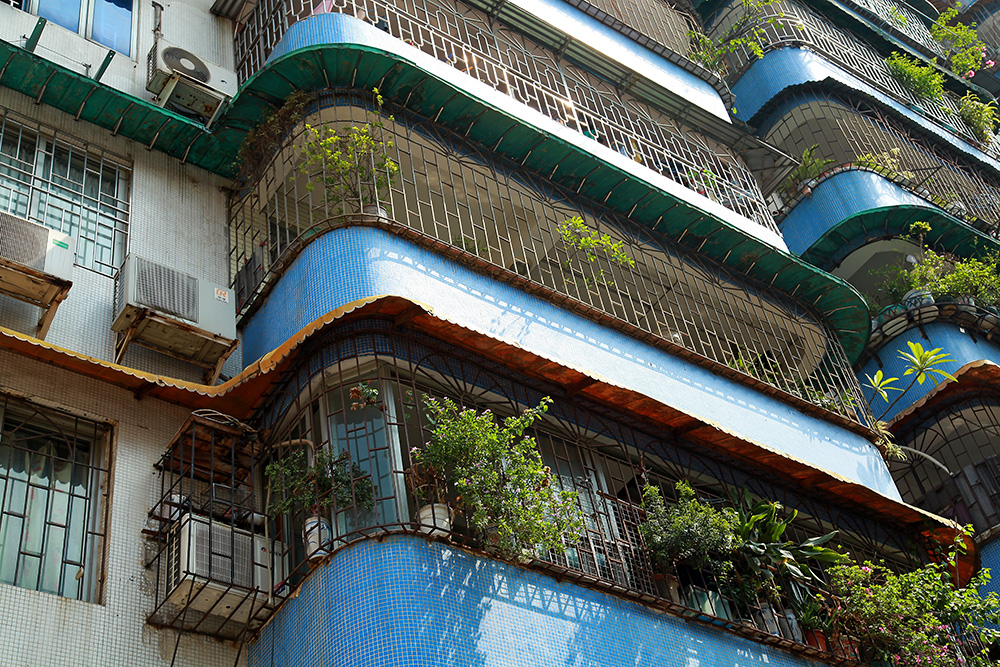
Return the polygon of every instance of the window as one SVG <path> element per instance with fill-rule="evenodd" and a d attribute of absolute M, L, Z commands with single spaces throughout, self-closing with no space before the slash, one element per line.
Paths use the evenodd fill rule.
<path fill-rule="evenodd" d="M 75 240 L 76 264 L 110 276 L 114 275 L 124 259 L 128 227 L 129 197 L 131 173 L 124 160 L 92 148 L 80 141 L 0 109 L 0 209 L 65 233 Z"/>
<path fill-rule="evenodd" d="M 24 5 L 33 13 L 106 46 L 126 56 L 130 56 L 132 41 L 132 18 L 133 0 L 30 0 L 26 3 L 17 3 Z"/>
<path fill-rule="evenodd" d="M 102 507 L 102 485 L 108 483 L 105 456 L 107 428 L 96 422 L 36 406 L 25 401 L 0 394 L 0 582 L 83 600 L 99 601 L 102 577 L 104 532 L 106 507 Z"/>

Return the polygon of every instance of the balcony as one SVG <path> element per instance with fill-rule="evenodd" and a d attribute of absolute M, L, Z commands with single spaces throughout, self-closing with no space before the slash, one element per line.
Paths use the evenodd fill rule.
<path fill-rule="evenodd" d="M 962 201 L 945 202 L 903 176 L 856 164 L 828 166 L 828 171 L 807 183 L 801 184 L 799 194 L 786 203 L 778 220 L 790 249 L 804 259 L 845 279 L 864 293 L 873 293 L 877 287 L 865 272 L 867 266 L 849 275 L 839 268 L 853 252 L 874 241 L 891 239 L 908 234 L 910 225 L 917 221 L 930 223 L 932 231 L 925 240 L 931 245 L 946 243 L 949 250 L 963 256 L 974 254 L 986 248 L 999 247 L 995 238 L 979 232 L 956 217 L 964 208 Z"/>
<path fill-rule="evenodd" d="M 818 313 L 706 258 L 664 241 L 662 236 L 541 179 L 494 155 L 467 144 L 443 129 L 397 112 L 394 121 L 383 117 L 384 143 L 392 142 L 392 158 L 400 168 L 381 212 L 362 212 L 358 200 L 332 201 L 309 183 L 321 177 L 301 170 L 302 125 L 290 133 L 280 153 L 264 167 L 257 181 L 233 199 L 230 210 L 231 266 L 245 324 L 304 248 L 324 232 L 347 226 L 376 226 L 580 314 L 768 391 L 778 390 L 782 399 L 809 409 L 824 408 L 826 417 L 856 425 L 869 423 L 860 402 L 855 380 L 836 334 Z M 322 98 L 306 118 L 312 128 L 365 124 L 372 116 L 363 96 L 337 95 Z M 249 355 L 264 354 L 285 339 L 257 348 L 253 338 L 247 341 Z M 687 227 L 682 234 L 701 234 L 697 228 Z"/>
<path fill-rule="evenodd" d="M 290 585 L 306 581 L 268 624 L 257 646 L 294 641 L 289 628 L 326 617 L 329 608 L 363 616 L 369 612 L 354 604 L 341 607 L 335 594 L 318 592 L 344 571 L 361 574 L 378 570 L 356 560 L 360 554 L 383 549 L 401 571 L 409 560 L 392 545 L 414 544 L 413 549 L 446 551 L 452 563 L 474 563 L 469 569 L 492 580 L 506 572 L 488 538 L 471 528 L 469 518 L 459 513 L 447 524 L 423 511 L 414 495 L 410 455 L 428 439 L 421 398 L 450 396 L 464 405 L 503 416 L 519 412 L 518 405 L 537 400 L 539 389 L 525 377 L 429 337 L 370 321 L 360 326 L 342 326 L 327 332 L 294 366 L 261 407 L 254 425 L 265 434 L 260 460 L 274 460 L 301 447 L 330 449 L 346 465 L 329 510 L 318 516 L 306 507 L 277 517 L 273 534 L 286 549 Z M 638 496 L 641 470 L 671 498 L 674 480 L 694 479 L 701 496 L 722 503 L 738 488 L 800 510 L 793 540 L 839 528 L 843 542 L 858 559 L 889 555 L 901 568 L 916 564 L 903 554 L 915 553 L 905 530 L 921 528 L 924 516 L 911 523 L 881 522 L 880 510 L 816 495 L 815 487 L 801 487 L 756 468 L 752 463 L 713 454 L 682 437 L 664 442 L 661 431 L 579 396 L 560 396 L 544 419 L 531 429 L 545 463 L 556 472 L 560 488 L 575 491 L 586 523 L 583 539 L 563 550 L 523 555 L 520 572 L 536 571 L 582 587 L 578 593 L 563 584 L 563 594 L 574 599 L 589 596 L 588 588 L 639 603 L 668 616 L 690 619 L 708 630 L 705 643 L 715 646 L 721 630 L 801 656 L 846 665 L 857 664 L 850 640 L 810 646 L 794 619 L 764 604 L 740 602 L 720 582 L 696 572 L 683 572 L 677 588 L 656 577 L 637 528 L 645 519 Z M 433 574 L 435 585 L 448 585 L 448 572 L 429 564 L 425 553 L 418 567 Z M 465 575 L 460 589 L 474 595 L 480 576 Z M 321 518 L 323 540 L 310 540 L 308 527 Z M 402 580 L 423 591 L 419 576 L 401 575 L 384 581 Z M 430 547 L 412 537 L 439 541 Z"/>
<path fill-rule="evenodd" d="M 766 46 L 763 64 L 772 52 L 787 48 L 806 49 L 858 79 L 856 84 L 847 81 L 841 82 L 851 88 L 862 89 L 869 86 L 874 93 L 884 95 L 916 114 L 931 121 L 967 145 L 967 152 L 981 153 L 990 158 L 995 169 L 1000 152 L 1000 142 L 984 144 L 978 140 L 974 132 L 959 116 L 958 95 L 947 90 L 943 100 L 921 100 L 900 84 L 890 75 L 882 54 L 856 36 L 836 26 L 828 19 L 794 0 L 782 0 L 766 7 L 764 12 L 775 21 L 763 27 L 765 34 L 761 39 Z M 727 63 L 730 74 L 728 78 L 734 83 L 753 67 L 758 59 L 753 53 L 744 48 L 729 56 Z M 736 2 L 713 26 L 713 31 L 720 31 L 741 15 L 742 5 Z M 802 83 L 794 80 L 785 71 L 776 82 L 782 84 L 781 88 Z M 741 100 L 741 117 L 747 117 L 746 100 Z"/>
<path fill-rule="evenodd" d="M 377 19 L 384 30 L 400 41 L 390 48 L 409 59 L 412 49 L 454 66 L 448 77 L 460 85 L 468 77 L 583 135 L 631 160 L 637 169 L 662 173 L 772 232 L 775 228 L 763 200 L 759 183 L 767 183 L 783 170 L 788 158 L 749 138 L 748 134 L 732 125 L 719 95 L 708 83 L 663 61 L 662 66 L 652 67 L 655 56 L 631 62 L 641 73 L 594 50 L 553 27 L 535 32 L 536 41 L 498 22 L 480 10 L 453 4 L 439 5 L 436 0 L 391 3 L 358 1 L 335 6 L 322 2 L 298 4 L 282 2 L 261 3 L 237 40 L 240 77 L 246 79 L 276 57 L 273 51 L 290 26 L 311 17 L 315 20 L 331 10 Z M 533 17 L 513 17 L 518 30 L 528 30 Z M 639 47 L 610 44 L 626 56 Z M 752 171 L 738 151 L 744 151 L 753 165 Z M 539 43 L 546 34 L 558 44 Z"/>
<path fill-rule="evenodd" d="M 879 172 L 885 181 L 892 180 L 896 185 L 870 183 L 881 193 L 888 188 L 899 191 L 892 204 L 908 203 L 928 209 L 940 209 L 936 217 L 947 214 L 993 239 L 997 238 L 1000 218 L 1000 180 L 995 173 L 983 169 L 972 160 L 948 150 L 933 139 L 908 128 L 891 115 L 874 106 L 839 93 L 805 87 L 785 99 L 770 115 L 766 131 L 766 139 L 791 154 L 800 155 L 811 146 L 818 145 L 813 157 L 831 160 L 830 171 L 837 165 L 853 165 Z M 808 197 L 775 205 L 782 229 L 789 230 L 788 217 L 798 218 L 791 206 L 801 205 Z M 857 203 L 845 200 L 838 203 L 846 218 Z M 856 192 L 865 201 L 871 200 L 872 194 Z M 863 178 L 857 174 L 840 180 Z M 802 242 L 795 241 L 802 253 Z M 974 234 L 971 228 L 966 234 Z"/>

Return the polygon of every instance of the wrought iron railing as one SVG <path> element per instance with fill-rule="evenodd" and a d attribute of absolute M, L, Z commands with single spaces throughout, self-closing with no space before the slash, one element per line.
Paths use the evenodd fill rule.
<path fill-rule="evenodd" d="M 972 128 L 959 116 L 959 98 L 948 90 L 940 100 L 920 99 L 891 76 L 881 54 L 858 37 L 836 26 L 826 18 L 794 0 L 781 0 L 763 8 L 764 16 L 774 21 L 762 26 L 763 33 L 762 42 L 770 50 L 786 47 L 805 47 L 844 69 L 878 90 L 886 94 L 995 158 L 1000 157 L 1000 142 L 982 143 Z M 731 80 L 736 80 L 758 57 L 748 48 L 742 47 L 726 58 Z M 711 32 L 718 35 L 739 18 L 744 10 L 742 2 L 734 2 L 713 24 Z"/>
<path fill-rule="evenodd" d="M 698 29 L 699 25 L 690 14 L 661 0 L 586 0 L 587 3 L 618 19 L 624 24 L 686 58 L 690 50 L 689 30 Z"/>
<path fill-rule="evenodd" d="M 302 128 L 291 133 L 283 150 L 262 170 L 260 180 L 247 186 L 232 202 L 230 215 L 231 263 L 240 310 L 245 314 L 254 306 L 254 295 L 271 288 L 292 258 L 321 231 L 352 224 L 377 225 L 533 292 L 605 322 L 608 316 L 632 335 L 707 362 L 722 373 L 745 380 L 746 375 L 781 391 L 785 400 L 820 406 L 861 424 L 871 424 L 854 375 L 834 332 L 817 316 L 790 299 L 662 239 L 646 229 L 599 207 L 584 206 L 578 197 L 470 145 L 430 123 L 412 124 L 398 113 L 394 122 L 384 119 L 386 143 L 392 142 L 391 156 L 399 166 L 396 182 L 381 204 L 388 210 L 361 212 L 361 201 L 327 199 L 320 183 L 323 174 L 302 173 L 300 150 Z M 322 99 L 323 110 L 305 119 L 313 127 L 341 128 L 345 124 L 363 124 L 369 117 L 359 98 L 339 96 Z"/>
<path fill-rule="evenodd" d="M 862 101 L 843 98 L 824 90 L 807 89 L 798 91 L 789 101 L 789 110 L 768 129 L 767 141 L 793 155 L 802 155 L 804 151 L 815 145 L 814 158 L 832 160 L 831 165 L 857 164 L 875 170 L 989 235 L 997 237 L 1000 218 L 1000 179 L 976 167 L 971 160 L 961 160 L 941 148 L 940 144 L 907 128 L 895 118 Z"/>
<path fill-rule="evenodd" d="M 849 0 L 849 3 L 860 9 L 874 19 L 881 21 L 881 26 L 893 32 L 898 33 L 933 56 L 943 58 L 947 55 L 945 50 L 942 46 L 932 35 L 925 22 L 925 18 L 905 3 L 898 3 L 891 0 Z"/>
<path fill-rule="evenodd" d="M 649 168 L 709 197 L 766 228 L 776 231 L 753 173 L 731 149 L 678 122 L 628 94 L 628 81 L 605 81 L 496 22 L 484 13 L 459 4 L 424 0 L 263 0 L 237 36 L 238 69 L 242 81 L 259 69 L 288 26 L 318 13 L 337 12 L 369 18 L 398 39 L 456 68 L 454 77 L 471 76 L 491 87 Z"/>

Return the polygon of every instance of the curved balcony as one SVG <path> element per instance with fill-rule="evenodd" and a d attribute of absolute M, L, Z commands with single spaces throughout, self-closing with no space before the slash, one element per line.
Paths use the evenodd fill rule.
<path fill-rule="evenodd" d="M 940 366 L 948 372 L 954 373 L 967 364 L 983 360 L 995 363 L 1000 362 L 1000 341 L 996 340 L 1000 332 L 1000 316 L 995 309 L 944 301 L 936 302 L 932 299 L 915 299 L 908 304 L 886 308 L 873 322 L 871 357 L 863 363 L 858 377 L 863 378 L 865 374 L 873 376 L 880 369 L 887 376 L 900 378 L 896 385 L 904 389 L 913 377 L 903 375 L 908 363 L 898 358 L 897 351 L 908 351 L 908 342 L 918 343 L 926 349 L 940 348 L 956 362 Z M 921 384 L 915 383 L 904 393 L 892 393 L 888 405 L 880 399 L 872 400 L 872 412 L 878 420 L 891 421 L 933 391 L 936 385 L 929 380 Z M 865 386 L 866 399 L 873 399 L 873 392 Z"/>
<path fill-rule="evenodd" d="M 786 95 L 764 122 L 767 139 L 790 153 L 801 155 L 812 146 L 817 146 L 813 157 L 831 160 L 833 165 L 862 164 L 879 171 L 910 195 L 899 194 L 897 203 L 928 207 L 936 206 L 989 236 L 996 237 L 1000 210 L 1000 177 L 977 166 L 974 161 L 948 151 L 933 139 L 909 130 L 894 118 L 863 102 L 849 100 L 846 95 L 834 94 L 807 87 L 790 96 Z M 821 65 L 816 57 L 801 51 L 787 50 L 770 54 L 768 58 L 784 53 L 793 54 L 792 62 L 799 63 L 799 55 Z M 878 185 L 879 193 L 887 186 Z"/>
<path fill-rule="evenodd" d="M 808 190 L 790 203 L 786 213 L 779 220 L 779 226 L 791 252 L 827 271 L 833 271 L 853 252 L 873 241 L 895 238 L 908 234 L 910 225 L 918 221 L 928 222 L 932 229 L 924 241 L 933 247 L 940 247 L 963 256 L 970 256 L 992 248 L 1000 250 L 1000 246 L 994 238 L 979 232 L 943 210 L 942 206 L 955 206 L 944 202 L 936 206 L 904 186 L 905 178 L 894 180 L 890 174 L 883 174 L 866 167 L 846 165 L 833 168 L 802 188 Z"/>
<path fill-rule="evenodd" d="M 384 204 L 391 214 L 359 215 L 357 200 L 331 200 L 298 165 L 302 125 L 287 136 L 285 147 L 231 205 L 232 267 L 244 324 L 244 359 L 252 360 L 279 346 L 300 327 L 331 309 L 323 298 L 304 310 L 311 316 L 260 327 L 252 313 L 269 300 L 301 302 L 295 282 L 289 289 L 282 274 L 301 252 L 312 253 L 317 233 L 358 224 L 373 225 L 450 255 L 482 272 L 597 321 L 729 372 L 748 375 L 807 407 L 818 404 L 866 425 L 866 416 L 851 407 L 856 391 L 848 362 L 833 330 L 823 325 L 823 316 L 796 299 L 775 294 L 772 287 L 755 283 L 700 254 L 681 250 L 655 232 L 539 178 L 429 123 L 398 113 L 393 120 L 384 117 L 384 141 L 391 144 L 399 175 Z M 343 94 L 323 97 L 303 121 L 313 128 L 360 124 L 370 117 L 363 98 Z M 406 296 L 423 301 L 440 288 L 428 284 L 425 292 L 411 290 Z M 585 238 L 599 245 L 589 250 L 578 242 Z M 578 229 L 566 227 L 570 219 L 578 219 Z M 282 297 L 266 296 L 271 289 L 282 291 Z M 688 226 L 685 235 L 699 231 Z"/>
<path fill-rule="evenodd" d="M 370 608 L 339 604 L 332 589 L 345 566 L 364 588 L 368 577 L 422 589 L 438 603 L 408 599 L 404 609 L 438 609 L 440 584 L 460 569 L 462 597 L 446 604 L 483 609 L 481 595 L 497 594 L 494 578 L 521 577 L 528 586 L 559 587 L 563 597 L 618 605 L 624 598 L 666 615 L 647 629 L 664 633 L 647 637 L 649 642 L 674 641 L 679 624 L 676 615 L 698 621 L 691 630 L 720 650 L 771 651 L 718 632 L 719 628 L 802 655 L 831 660 L 837 656 L 811 648 L 776 625 L 771 635 L 748 607 L 737 603 L 714 579 L 682 575 L 680 592 L 658 588 L 637 528 L 644 519 L 637 492 L 642 484 L 636 464 L 641 459 L 647 479 L 671 498 L 673 480 L 693 478 L 701 494 L 721 501 L 731 489 L 745 488 L 755 496 L 772 498 L 800 512 L 788 539 L 800 539 L 834 528 L 855 556 L 889 555 L 901 568 L 916 564 L 905 555 L 919 551 L 908 531 L 920 524 L 880 523 L 880 516 L 861 503 L 830 503 L 825 496 L 812 496 L 815 488 L 768 474 L 753 461 L 710 455 L 685 435 L 665 440 L 661 429 L 646 430 L 643 421 L 625 419 L 614 409 L 559 390 L 434 338 L 410 332 L 386 320 L 362 319 L 324 331 L 258 409 L 254 425 L 266 438 L 263 460 L 303 441 L 337 450 L 358 466 L 343 494 L 349 501 L 333 505 L 327 514 L 330 533 L 315 556 L 332 563 L 321 563 L 269 622 L 256 645 L 265 658 L 273 640 L 294 653 L 304 623 L 326 623 L 329 610 L 365 614 Z M 422 446 L 427 437 L 422 396 L 449 396 L 467 406 L 505 416 L 536 403 L 543 393 L 554 393 L 556 403 L 529 431 L 538 444 L 543 461 L 555 471 L 560 489 L 575 491 L 587 525 L 583 538 L 565 549 L 524 555 L 519 569 L 496 561 L 496 552 L 459 511 L 448 527 L 420 518 L 420 503 L 411 492 L 411 450 Z M 289 584 L 295 587 L 309 570 L 302 533 L 309 509 L 283 516 L 275 532 L 284 548 Z M 354 405 L 351 389 L 362 383 L 379 391 L 376 404 Z M 629 616 L 646 626 L 657 616 L 636 605 Z M 312 640 L 308 648 L 324 653 L 342 648 L 340 644 Z M 425 587 L 411 567 L 434 574 L 436 586 Z M 433 644 L 421 658 L 438 665 L 438 648 Z M 385 579 L 382 563 L 393 562 L 398 574 Z M 455 640 L 466 641 L 476 630 L 462 627 Z M 433 544 L 409 536 L 422 534 L 444 542 Z M 401 607 L 389 593 L 383 599 L 392 609 Z M 522 664 L 522 659 L 504 657 L 503 664 Z M 326 630 L 355 626 L 347 620 Z M 717 626 L 714 636 L 704 631 L 707 624 Z M 844 647 L 837 647 L 841 658 L 851 659 Z M 471 623 L 488 631 L 475 614 Z M 557 585 L 545 572 L 565 582 Z"/>
<path fill-rule="evenodd" d="M 908 449 L 908 461 L 892 463 L 890 467 L 902 494 L 906 500 L 964 524 L 973 524 L 980 540 L 994 540 L 1000 523 L 1000 444 L 996 437 L 1000 424 L 1000 397 L 993 386 L 979 382 L 980 378 L 963 377 L 950 394 L 917 413 L 911 415 L 895 430 L 898 443 Z"/>
<path fill-rule="evenodd" d="M 1000 140 L 984 145 L 959 115 L 958 95 L 947 90 L 942 100 L 921 100 L 890 76 L 882 55 L 854 35 L 835 26 L 830 21 L 793 0 L 783 0 L 768 6 L 765 10 L 775 22 L 764 27 L 763 43 L 767 44 L 764 58 L 760 59 L 747 49 L 738 50 L 729 61 L 733 91 L 738 100 L 739 117 L 749 121 L 771 100 L 787 89 L 809 83 L 834 82 L 890 108 L 917 126 L 927 125 L 941 139 L 996 170 L 1000 170 Z M 738 2 L 731 11 L 740 12 Z"/>
<path fill-rule="evenodd" d="M 733 125 L 721 97 L 708 83 L 653 54 L 637 57 L 638 48 L 616 32 L 610 40 L 606 29 L 578 11 L 554 0 L 544 7 L 553 25 L 538 33 L 525 36 L 478 10 L 432 0 L 366 5 L 364 0 L 351 1 L 343 6 L 345 12 L 363 11 L 386 21 L 386 32 L 399 40 L 386 42 L 384 48 L 412 62 L 423 56 L 452 65 L 446 78 L 458 88 L 472 89 L 477 82 L 569 128 L 585 134 L 633 161 L 636 167 L 673 171 L 679 181 L 690 172 L 698 182 L 691 189 L 706 192 L 729 209 L 756 222 L 761 227 L 774 231 L 755 172 L 763 183 L 790 161 Z M 245 77 L 264 66 L 263 53 L 273 62 L 287 52 L 291 43 L 308 33 L 315 37 L 323 30 L 314 24 L 332 18 L 320 0 L 290 19 L 290 39 L 279 45 L 286 32 L 281 26 L 292 5 L 279 2 L 266 28 L 256 33 L 260 58 L 246 66 Z M 431 24 L 427 16 L 448 16 L 450 20 Z M 753 172 L 738 152 L 743 150 L 753 162 Z M 529 17 L 519 17 L 514 24 L 521 31 Z M 697 177 L 705 171 L 715 176 L 710 179 Z"/>

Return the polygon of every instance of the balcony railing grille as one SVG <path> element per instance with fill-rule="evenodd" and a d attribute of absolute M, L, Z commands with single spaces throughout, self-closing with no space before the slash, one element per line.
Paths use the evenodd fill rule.
<path fill-rule="evenodd" d="M 856 379 L 834 333 L 815 316 L 763 286 L 758 287 L 695 254 L 682 251 L 639 226 L 609 212 L 583 206 L 580 198 L 468 144 L 440 127 L 396 114 L 396 122 L 385 121 L 387 136 L 400 169 L 388 202 L 390 215 L 377 223 L 450 248 L 462 260 L 500 269 L 551 299 L 589 306 L 630 328 L 633 335 L 653 334 L 657 343 L 716 362 L 732 377 L 750 377 L 790 395 L 866 425 L 872 423 Z M 357 201 L 326 201 L 316 174 L 308 178 L 298 170 L 300 134 L 296 131 L 257 182 L 232 203 L 230 221 L 232 270 L 241 310 L 245 313 L 262 280 L 273 282 L 302 238 L 312 238 L 318 229 L 365 222 Z M 337 97 L 324 100 L 329 106 L 306 118 L 312 127 L 364 124 L 367 113 L 356 98 Z M 560 225 L 577 215 L 585 221 L 579 235 L 608 236 L 608 243 L 619 243 L 624 259 L 601 249 L 591 255 L 574 245 Z"/>
<path fill-rule="evenodd" d="M 968 163 L 957 160 L 934 142 L 907 129 L 899 121 L 860 101 L 842 99 L 821 90 L 803 90 L 788 102 L 789 109 L 782 118 L 773 124 L 767 135 L 767 141 L 793 155 L 802 155 L 805 150 L 816 144 L 815 157 L 833 160 L 832 165 L 855 164 L 877 169 L 888 178 L 896 180 L 916 194 L 928 199 L 934 194 L 949 204 L 949 211 L 991 236 L 997 237 L 1000 218 L 1000 188 L 996 180 Z"/>
<path fill-rule="evenodd" d="M 673 120 L 627 94 L 627 81 L 607 82 L 553 54 L 480 12 L 456 3 L 443 3 L 438 0 L 263 0 L 237 37 L 237 61 L 241 81 L 259 69 L 288 26 L 315 14 L 335 11 L 357 16 L 362 10 L 370 20 L 383 20 L 389 33 L 430 55 L 456 67 L 455 77 L 468 75 L 571 128 L 597 137 L 597 141 L 650 169 L 676 181 L 771 230 L 777 231 L 753 174 L 730 149 Z"/>
<path fill-rule="evenodd" d="M 805 46 L 872 86 L 970 143 L 979 147 L 991 157 L 1000 158 L 1000 147 L 996 141 L 983 146 L 972 129 L 958 114 L 959 104 L 957 96 L 947 90 L 942 100 L 930 100 L 918 98 L 891 76 L 882 56 L 873 48 L 854 35 L 839 28 L 827 19 L 793 0 L 782 0 L 764 8 L 765 15 L 775 20 L 762 28 L 765 34 L 762 40 L 767 49 Z M 748 48 L 741 48 L 728 57 L 727 63 L 732 79 L 737 79 L 757 58 Z M 742 2 L 736 2 L 727 9 L 712 27 L 713 34 L 719 33 L 743 15 Z"/>

